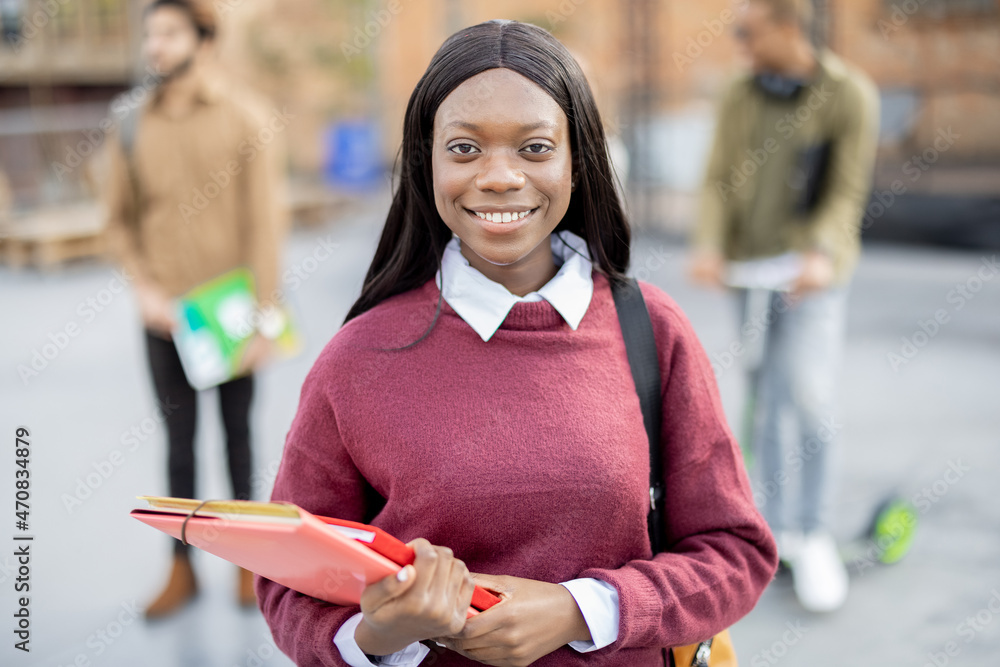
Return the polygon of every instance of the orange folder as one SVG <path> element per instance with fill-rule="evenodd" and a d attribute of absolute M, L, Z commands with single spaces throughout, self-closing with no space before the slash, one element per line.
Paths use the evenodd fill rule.
<path fill-rule="evenodd" d="M 183 538 L 190 544 L 301 593 L 338 605 L 358 604 L 365 586 L 397 572 L 416 558 L 413 550 L 401 541 L 376 527 L 360 523 L 314 515 L 291 503 L 273 503 L 235 500 L 203 501 L 191 499 L 148 496 L 138 496 L 148 502 L 150 508 L 132 509 L 131 516 L 178 539 Z M 501 601 L 498 597 L 477 586 L 474 592 L 468 617 L 488 608 Z"/>

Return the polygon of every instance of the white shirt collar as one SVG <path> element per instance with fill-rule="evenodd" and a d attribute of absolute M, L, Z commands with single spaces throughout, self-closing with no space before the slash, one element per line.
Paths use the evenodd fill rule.
<path fill-rule="evenodd" d="M 518 302 L 546 300 L 555 308 L 572 329 L 576 330 L 589 306 L 593 292 L 592 263 L 586 241 L 568 229 L 549 235 L 554 259 L 560 268 L 552 279 L 536 291 L 522 297 L 512 294 L 502 285 L 490 279 L 469 264 L 468 260 L 461 254 L 459 236 L 453 236 L 443 252 L 441 269 L 436 273 L 435 280 L 444 298 L 462 319 L 471 326 L 484 341 L 488 341 L 504 321 L 514 304 Z M 445 277 L 443 288 L 441 278 L 442 272 Z"/>

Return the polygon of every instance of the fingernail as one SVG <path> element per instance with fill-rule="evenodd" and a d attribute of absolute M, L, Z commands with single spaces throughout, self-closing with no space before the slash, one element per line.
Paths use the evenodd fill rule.
<path fill-rule="evenodd" d="M 403 582 L 407 581 L 409 577 L 409 566 L 405 566 L 397 573 L 396 577 L 398 581 Z"/>

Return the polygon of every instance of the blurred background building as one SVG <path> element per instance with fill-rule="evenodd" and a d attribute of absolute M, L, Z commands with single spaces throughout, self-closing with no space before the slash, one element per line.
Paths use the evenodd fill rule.
<path fill-rule="evenodd" d="M 755 610 L 734 631 L 741 663 L 788 666 L 957 664 L 996 667 L 1000 630 L 994 599 L 1000 599 L 1000 506 L 994 496 L 1000 457 L 996 380 L 1000 372 L 1000 276 L 994 253 L 1000 246 L 1000 0 L 816 0 L 816 39 L 867 71 L 879 85 L 882 117 L 877 175 L 865 221 L 865 238 L 929 242 L 975 249 L 868 243 L 852 290 L 844 371 L 844 480 L 838 537 L 849 539 L 865 530 L 871 511 L 889 490 L 922 501 L 918 541 L 904 564 L 855 574 L 849 610 L 830 616 L 803 615 L 786 576 L 775 581 Z M 232 607 L 230 564 L 206 555 L 205 595 L 190 610 L 164 625 L 129 624 L 110 646 L 95 634 L 118 628 L 123 611 L 152 596 L 167 555 L 166 537 L 140 526 L 127 515 L 139 493 L 162 493 L 165 440 L 146 370 L 136 302 L 117 284 L 113 265 L 103 262 L 103 217 L 97 199 L 110 100 L 145 80 L 139 52 L 142 5 L 138 0 L 0 0 L 0 300 L 5 433 L 29 424 L 39 443 L 32 471 L 39 535 L 32 622 L 38 633 L 31 655 L 0 647 L 0 664 L 173 667 L 257 665 L 288 667 L 257 611 L 244 616 Z M 379 237 L 407 98 L 443 38 L 465 25 L 497 17 L 529 20 L 552 31 L 583 62 L 614 144 L 636 224 L 632 269 L 669 293 L 690 318 L 715 369 L 731 425 L 740 421 L 746 393 L 730 296 L 695 288 L 684 277 L 683 237 L 693 223 L 697 190 L 713 130 L 715 97 L 739 65 L 731 0 L 209 0 L 220 14 L 219 58 L 227 70 L 268 97 L 287 116 L 289 205 L 297 222 L 283 259 L 295 281 L 285 283 L 307 344 L 302 355 L 261 372 L 254 484 L 262 499 L 271 488 L 305 375 L 355 299 Z M 207 409 L 208 422 L 198 426 L 204 498 L 226 493 L 222 426 Z M 143 437 L 114 475 L 94 479 L 141 425 Z M 0 557 L 0 585 L 15 571 L 10 554 Z M 41 376 L 27 381 L 14 370 L 37 363 Z M 0 477 L 13 480 L 13 459 L 0 460 Z M 802 623 L 808 634 L 788 643 L 789 629 Z M 10 269 L 27 265 L 62 269 L 54 273 Z M 65 504 L 67 497 L 87 499 L 79 511 Z M 968 618 L 979 618 L 976 633 L 966 637 Z"/>
<path fill-rule="evenodd" d="M 301 219 L 320 216 L 339 200 L 330 191 L 383 186 L 401 135 L 401 120 L 409 93 L 443 38 L 461 26 L 499 16 L 531 21 L 552 31 L 585 62 L 611 133 L 621 138 L 628 151 L 619 166 L 629 174 L 629 203 L 636 223 L 684 234 L 693 218 L 693 190 L 698 186 L 712 130 L 714 95 L 739 63 L 731 32 L 736 5 L 728 0 L 689 3 L 642 0 L 511 0 L 502 6 L 482 0 L 214 0 L 222 21 L 219 56 L 225 66 L 295 116 L 288 129 L 293 206 Z M 1000 5 L 997 0 L 816 0 L 816 39 L 872 74 L 882 94 L 881 143 L 875 194 L 901 179 L 906 189 L 884 212 L 874 205 L 866 232 L 870 235 L 975 245 L 1000 243 L 996 194 L 1000 188 Z M 142 3 L 123 0 L 0 0 L 4 42 L 0 48 L 0 197 L 7 262 L 44 261 L 46 244 L 18 243 L 19 238 L 76 236 L 47 248 L 49 261 L 99 251 L 100 214 L 93 204 L 103 135 L 99 128 L 111 99 L 143 77 L 138 50 Z M 933 148 L 940 135 L 951 137 L 945 150 Z"/>

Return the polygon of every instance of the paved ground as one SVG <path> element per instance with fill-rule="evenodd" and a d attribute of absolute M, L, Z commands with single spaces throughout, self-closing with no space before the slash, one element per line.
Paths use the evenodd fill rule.
<path fill-rule="evenodd" d="M 875 246 L 867 248 L 853 287 L 843 385 L 842 486 L 836 534 L 845 542 L 861 531 L 874 504 L 891 488 L 909 496 L 923 493 L 920 534 L 911 556 L 892 568 L 870 568 L 854 578 L 847 608 L 830 616 L 810 615 L 797 606 L 787 576 L 774 581 L 756 609 L 733 630 L 742 665 L 765 665 L 998 665 L 1000 660 L 1000 509 L 994 489 L 1000 462 L 1000 415 L 996 390 L 1000 369 L 1000 279 L 977 280 L 982 254 Z M 227 667 L 292 664 L 274 649 L 267 627 L 256 611 L 239 613 L 233 606 L 235 573 L 231 565 L 200 552 L 195 559 L 203 590 L 198 601 L 177 618 L 147 627 L 138 614 L 165 577 L 171 540 L 127 517 L 138 493 L 164 493 L 164 445 L 145 365 L 135 306 L 130 293 L 112 293 L 114 275 L 108 266 L 85 263 L 51 276 L 0 270 L 2 436 L 9 443 L 0 462 L 0 494 L 12 506 L 14 431 L 21 424 L 32 429 L 31 653 L 13 651 L 14 517 L 9 515 L 0 534 L 0 619 L 0 664 L 26 666 Z M 358 215 L 325 228 L 295 232 L 285 259 L 307 277 L 291 295 L 301 315 L 308 348 L 301 357 L 263 372 L 257 393 L 255 466 L 261 497 L 267 497 L 303 377 L 321 347 L 336 330 L 358 289 L 379 231 L 377 215 Z M 683 249 L 662 239 L 638 239 L 635 270 L 673 295 L 691 317 L 709 354 L 721 354 L 733 342 L 736 325 L 728 297 L 692 289 L 681 276 Z M 214 393 L 204 393 L 199 446 L 199 496 L 229 496 Z M 22 381 L 16 369 L 54 340 L 69 326 L 75 333 L 37 375 Z M 731 423 L 736 423 L 743 391 L 740 371 L 734 367 L 720 373 L 720 385 Z M 916 341 L 910 359 L 893 371 L 886 354 L 902 352 L 902 336 Z M 932 337 L 920 336 L 920 324 L 940 314 L 947 318 Z M 323 261 L 320 240 L 340 246 Z M 958 285 L 968 286 L 967 298 L 958 296 Z M 135 427 L 142 439 L 126 436 Z"/>

